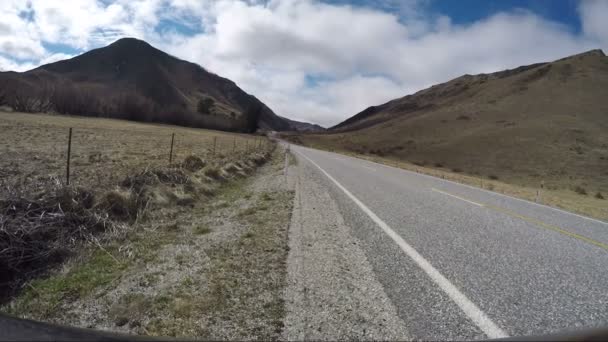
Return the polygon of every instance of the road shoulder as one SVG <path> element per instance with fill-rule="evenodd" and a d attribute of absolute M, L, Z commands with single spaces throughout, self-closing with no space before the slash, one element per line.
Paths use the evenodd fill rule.
<path fill-rule="evenodd" d="M 405 340 L 409 339 L 403 321 L 398 317 L 396 309 L 386 294 L 380 282 L 376 279 L 372 268 L 359 244 L 359 240 L 351 234 L 351 228 L 345 224 L 337 205 L 330 196 L 326 188 L 317 181 L 314 169 L 306 166 L 301 158 L 298 165 L 290 165 L 287 169 L 286 181 L 295 183 L 296 192 L 289 233 L 289 254 L 287 264 L 288 277 L 286 291 L 286 317 L 284 338 L 290 340 L 333 340 L 344 339 Z"/>

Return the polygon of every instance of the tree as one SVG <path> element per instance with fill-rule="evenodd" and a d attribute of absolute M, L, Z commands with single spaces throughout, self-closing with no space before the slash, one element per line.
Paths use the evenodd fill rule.
<path fill-rule="evenodd" d="M 8 90 L 7 83 L 9 82 L 4 82 L 0 83 L 0 106 L 2 106 L 8 104 Z"/>
<path fill-rule="evenodd" d="M 197 111 L 202 114 L 211 114 L 212 110 L 213 109 L 215 105 L 215 100 L 212 98 L 206 97 L 201 99 L 200 99 L 197 106 Z"/>

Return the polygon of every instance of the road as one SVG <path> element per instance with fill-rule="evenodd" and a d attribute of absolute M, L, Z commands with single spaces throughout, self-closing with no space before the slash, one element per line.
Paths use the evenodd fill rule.
<path fill-rule="evenodd" d="M 556 209 L 436 178 L 333 153 L 291 145 L 291 150 L 298 160 L 298 168 L 314 174 L 315 181 L 321 183 L 338 205 L 338 210 L 357 238 L 377 278 L 412 338 L 419 339 L 474 339 L 543 334 L 608 325 L 608 224 Z"/>

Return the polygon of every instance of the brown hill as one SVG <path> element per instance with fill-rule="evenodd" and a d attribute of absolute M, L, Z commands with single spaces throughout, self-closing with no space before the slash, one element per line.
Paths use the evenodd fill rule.
<path fill-rule="evenodd" d="M 209 72 L 196 64 L 178 59 L 155 48 L 143 41 L 125 37 L 106 47 L 92 50 L 74 58 L 45 65 L 23 73 L 8 72 L 0 73 L 0 84 L 4 89 L 5 102 L 20 111 L 55 111 L 60 113 L 121 118 L 142 121 L 165 122 L 191 126 L 240 131 L 253 131 L 259 128 L 279 131 L 296 129 L 286 120 L 274 114 L 270 108 L 253 96 L 244 92 L 232 81 Z"/>
<path fill-rule="evenodd" d="M 443 167 L 475 175 L 489 176 L 517 184 L 538 186 L 541 180 L 547 181 L 549 187 L 569 187 L 580 186 L 590 191 L 608 192 L 608 59 L 601 50 L 594 50 L 550 63 L 541 63 L 490 74 L 466 75 L 384 104 L 369 108 L 330 129 L 327 134 L 301 136 L 302 141 L 328 147 L 384 156 L 431 166 Z"/>

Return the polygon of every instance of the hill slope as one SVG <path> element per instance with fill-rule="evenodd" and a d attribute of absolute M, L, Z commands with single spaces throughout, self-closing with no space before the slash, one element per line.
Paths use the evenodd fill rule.
<path fill-rule="evenodd" d="M 490 74 L 466 75 L 390 102 L 370 108 L 333 127 L 325 135 L 305 135 L 300 137 L 304 142 L 362 153 L 375 154 L 432 166 L 441 166 L 471 174 L 498 177 L 503 180 L 519 184 L 538 186 L 542 179 L 551 187 L 568 187 L 581 186 L 590 191 L 608 191 L 608 69 L 608 59 L 601 50 L 594 50 L 550 63 L 541 63 Z"/>
<path fill-rule="evenodd" d="M 33 107 L 29 108 L 15 108 L 26 111 L 54 110 L 61 113 L 123 118 L 142 121 L 165 122 L 194 126 L 240 131 L 252 131 L 259 128 L 281 131 L 294 129 L 288 121 L 278 116 L 262 102 L 241 90 L 234 82 L 209 72 L 198 65 L 175 58 L 151 46 L 146 42 L 131 38 L 125 38 L 117 41 L 106 47 L 92 50 L 74 58 L 45 65 L 24 73 L 6 72 L 0 74 L 0 84 L 5 87 L 6 100 L 15 107 Z"/>

